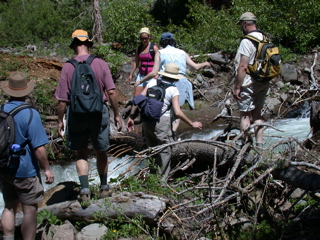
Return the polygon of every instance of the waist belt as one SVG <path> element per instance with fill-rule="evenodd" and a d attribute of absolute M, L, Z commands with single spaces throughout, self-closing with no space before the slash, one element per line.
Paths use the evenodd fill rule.
<path fill-rule="evenodd" d="M 144 67 L 153 67 L 153 63 L 152 65 L 147 65 L 143 64 L 139 66 Z"/>

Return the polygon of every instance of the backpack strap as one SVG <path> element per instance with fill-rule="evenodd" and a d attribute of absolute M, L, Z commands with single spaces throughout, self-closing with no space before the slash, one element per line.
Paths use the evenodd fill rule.
<path fill-rule="evenodd" d="M 152 42 L 151 41 L 149 51 L 152 57 L 153 60 L 155 56 L 154 45 L 156 45 Z"/>
<path fill-rule="evenodd" d="M 75 59 L 69 59 L 67 62 L 71 63 L 74 67 L 75 69 L 78 64 L 78 61 Z"/>
<path fill-rule="evenodd" d="M 84 61 L 89 65 L 91 65 L 92 61 L 96 58 L 96 55 L 91 55 Z"/>
<path fill-rule="evenodd" d="M 33 112 L 31 108 L 33 108 L 28 104 L 22 104 L 18 106 L 9 112 L 9 116 L 10 115 L 13 117 L 19 112 L 24 109 L 29 108 L 30 110 L 30 117 L 28 122 L 28 126 L 29 126 L 33 118 Z M 25 142 L 20 145 L 22 147 L 20 148 L 24 148 L 29 142 L 29 140 L 28 138 Z M 2 105 L 2 110 L 4 106 L 5 105 Z"/>

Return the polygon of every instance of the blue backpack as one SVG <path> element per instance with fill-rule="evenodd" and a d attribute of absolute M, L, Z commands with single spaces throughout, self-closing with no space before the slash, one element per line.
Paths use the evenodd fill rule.
<path fill-rule="evenodd" d="M 75 113 L 101 113 L 103 109 L 103 100 L 101 92 L 99 88 L 94 74 L 90 65 L 96 56 L 90 55 L 87 60 L 80 62 L 74 59 L 67 60 L 72 64 L 75 68 L 72 79 L 70 98 L 70 103 L 71 111 Z"/>
<path fill-rule="evenodd" d="M 157 80 L 157 85 L 154 86 L 150 88 L 148 88 L 147 92 L 147 96 L 143 96 L 142 94 L 137 95 L 133 100 L 134 104 L 138 106 L 141 112 L 141 116 L 143 120 L 143 121 L 147 121 L 149 122 L 154 121 L 158 121 L 163 114 L 162 109 L 164 102 L 166 88 L 167 88 L 174 85 L 169 83 L 165 83 L 160 80 Z M 169 108 L 171 107 L 170 105 Z"/>

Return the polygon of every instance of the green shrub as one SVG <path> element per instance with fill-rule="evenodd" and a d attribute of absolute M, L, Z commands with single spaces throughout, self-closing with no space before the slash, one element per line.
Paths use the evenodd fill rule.
<path fill-rule="evenodd" d="M 138 34 L 140 28 L 145 27 L 149 27 L 152 35 L 157 39 L 158 34 L 159 30 L 154 21 L 153 17 L 149 13 L 151 4 L 146 1 L 122 0 L 111 0 L 101 5 L 101 13 L 104 23 L 104 35 L 103 33 L 104 42 L 117 42 L 121 44 L 122 48 L 121 50 L 125 52 L 132 51 L 136 48 L 139 43 Z"/>

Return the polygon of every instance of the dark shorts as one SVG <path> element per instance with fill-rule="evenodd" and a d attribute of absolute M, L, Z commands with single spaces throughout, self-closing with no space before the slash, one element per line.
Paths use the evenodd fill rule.
<path fill-rule="evenodd" d="M 0 174 L 0 177 L 2 181 L 2 188 L 3 198 L 5 202 L 9 202 L 18 199 L 22 204 L 26 205 L 30 205 L 38 203 L 43 200 L 44 193 L 44 189 L 38 177 L 36 176 L 28 178 L 16 178 L 10 175 L 4 174 Z"/>
<path fill-rule="evenodd" d="M 110 126 L 109 117 L 108 106 L 104 105 L 102 113 L 94 114 L 85 114 L 73 113 L 70 111 L 68 111 L 67 124 L 67 131 L 68 147 L 72 150 L 79 150 L 88 148 L 89 139 L 91 139 L 93 146 L 96 150 L 103 151 L 108 150 L 110 144 L 109 143 Z"/>

